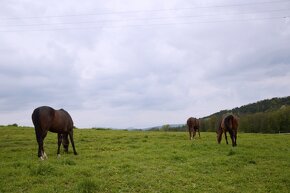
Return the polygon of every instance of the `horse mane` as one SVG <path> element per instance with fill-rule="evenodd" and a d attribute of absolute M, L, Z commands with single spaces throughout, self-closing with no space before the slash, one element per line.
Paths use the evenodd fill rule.
<path fill-rule="evenodd" d="M 216 128 L 216 133 L 217 133 L 222 130 L 222 123 L 223 119 L 220 119 L 218 122 L 218 124 Z"/>

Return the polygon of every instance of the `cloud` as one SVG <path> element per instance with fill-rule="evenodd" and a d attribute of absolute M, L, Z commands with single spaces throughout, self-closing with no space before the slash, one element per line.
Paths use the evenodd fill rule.
<path fill-rule="evenodd" d="M 68 110 L 73 116 L 76 126 L 81 127 L 99 126 L 121 128 L 132 127 L 145 127 L 170 123 L 182 123 L 190 116 L 202 117 L 223 109 L 229 109 L 262 99 L 289 95 L 290 63 L 289 50 L 290 29 L 289 22 L 283 18 L 285 11 L 281 11 L 285 6 L 285 2 L 275 3 L 268 5 L 260 4 L 257 0 L 255 6 L 227 6 L 228 2 L 199 1 L 195 2 L 181 1 L 157 1 L 135 2 L 130 1 L 97 3 L 93 1 L 83 2 L 81 8 L 78 1 L 27 2 L 15 3 L 1 2 L 0 14 L 0 88 L 0 114 L 3 119 L 0 124 L 14 123 L 32 125 L 29 112 L 38 106 L 47 105 Z M 264 19 L 280 17 L 276 19 Z"/>

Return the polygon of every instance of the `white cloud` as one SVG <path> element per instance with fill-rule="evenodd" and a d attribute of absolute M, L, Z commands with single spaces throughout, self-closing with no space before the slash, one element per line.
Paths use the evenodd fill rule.
<path fill-rule="evenodd" d="M 257 3 L 255 6 L 222 6 L 234 4 L 230 1 L 197 1 L 193 2 L 183 1 L 105 1 L 101 2 L 85 1 L 80 6 L 79 1 L 63 1 L 32 2 L 28 1 L 0 2 L 0 107 L 1 124 L 14 123 L 31 125 L 30 114 L 36 106 L 49 105 L 57 109 L 62 108 L 70 111 L 77 127 L 88 127 L 99 126 L 121 128 L 132 127 L 146 127 L 168 123 L 183 123 L 188 116 L 202 117 L 223 109 L 228 109 L 266 98 L 289 95 L 290 63 L 289 51 L 290 29 L 288 21 L 282 18 L 286 11 L 272 11 L 283 9 L 288 2 L 268 4 L 258 4 L 258 1 L 241 3 Z M 264 19 L 262 18 L 281 17 L 280 19 Z M 228 23 L 223 20 L 234 20 Z"/>

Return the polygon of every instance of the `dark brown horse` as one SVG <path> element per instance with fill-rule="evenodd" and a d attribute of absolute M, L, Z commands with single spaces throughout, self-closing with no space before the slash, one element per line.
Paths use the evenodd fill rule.
<path fill-rule="evenodd" d="M 191 141 L 196 134 L 196 132 L 197 130 L 200 138 L 200 134 L 199 127 L 200 127 L 199 120 L 195 118 L 192 117 L 188 118 L 187 123 L 189 134 L 189 138 Z"/>
<path fill-rule="evenodd" d="M 217 140 L 220 145 L 222 139 L 222 135 L 224 132 L 225 136 L 225 138 L 227 145 L 228 143 L 227 136 L 226 132 L 229 132 L 232 141 L 232 145 L 233 147 L 237 145 L 237 138 L 238 122 L 238 118 L 235 116 L 230 114 L 223 117 L 219 124 L 217 131 Z"/>
<path fill-rule="evenodd" d="M 66 152 L 68 151 L 68 147 L 69 143 L 68 136 L 69 136 L 73 149 L 75 155 L 77 155 L 77 153 L 75 149 L 73 137 L 73 122 L 71 117 L 68 112 L 62 109 L 58 110 L 54 110 L 53 108 L 47 106 L 43 106 L 35 109 L 32 114 L 32 121 L 34 125 L 35 129 L 36 138 L 38 143 L 38 157 L 42 159 L 47 158 L 47 156 L 45 152 L 44 153 L 43 143 L 44 139 L 46 136 L 48 131 L 55 132 L 53 133 L 58 133 L 58 147 L 57 154 L 60 155 L 60 146 L 62 142 Z"/>

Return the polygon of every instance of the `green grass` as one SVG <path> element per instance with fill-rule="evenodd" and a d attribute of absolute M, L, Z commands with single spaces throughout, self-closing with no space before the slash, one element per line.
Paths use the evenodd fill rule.
<path fill-rule="evenodd" d="M 40 161 L 37 157 L 37 145 L 33 128 L 0 127 L 0 193 L 9 192 L 45 193 L 66 192 L 80 193 L 101 192 L 172 192 L 176 193 L 191 192 L 236 192 L 262 192 L 274 192 L 281 193 L 290 191 L 290 135 L 252 134 L 238 134 L 238 146 L 232 149 L 231 145 L 226 145 L 224 140 L 218 146 L 215 133 L 201 133 L 201 138 L 192 141 L 188 140 L 187 132 L 157 132 L 98 130 L 75 130 L 75 142 L 78 155 L 74 156 L 70 145 L 69 153 L 65 154 L 62 150 L 60 159 L 56 156 L 57 146 L 57 135 L 49 132 L 45 140 L 45 150 L 48 156 L 48 160 Z"/>

